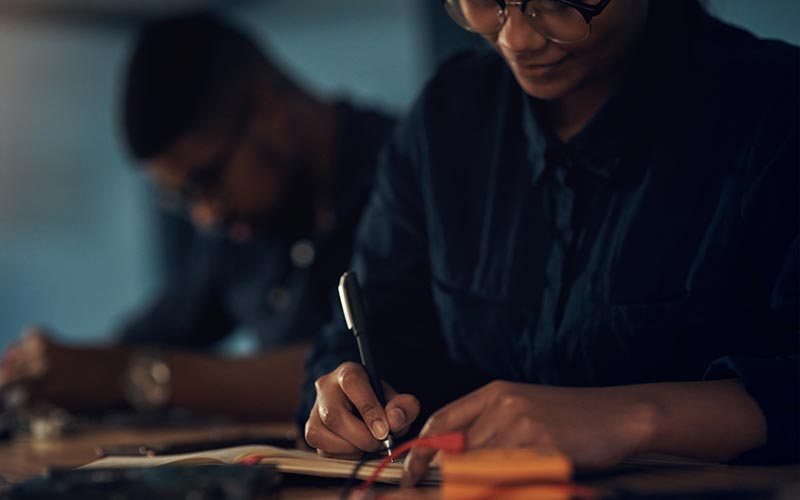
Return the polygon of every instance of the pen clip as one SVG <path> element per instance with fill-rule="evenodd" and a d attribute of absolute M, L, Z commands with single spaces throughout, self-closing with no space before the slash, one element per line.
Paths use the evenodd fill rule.
<path fill-rule="evenodd" d="M 365 329 L 366 323 L 366 319 L 356 274 L 352 270 L 342 274 L 339 281 L 338 291 L 343 313 L 348 329 L 352 331 L 354 335 L 358 336 Z"/>

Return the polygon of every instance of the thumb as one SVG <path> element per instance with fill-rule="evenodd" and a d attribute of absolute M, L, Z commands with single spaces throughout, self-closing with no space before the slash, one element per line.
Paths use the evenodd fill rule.
<path fill-rule="evenodd" d="M 419 401 L 415 396 L 408 394 L 399 394 L 401 395 L 387 396 L 389 399 L 385 409 L 390 428 L 393 434 L 400 436 L 404 434 L 412 423 L 416 420 L 420 413 L 420 405 Z"/>

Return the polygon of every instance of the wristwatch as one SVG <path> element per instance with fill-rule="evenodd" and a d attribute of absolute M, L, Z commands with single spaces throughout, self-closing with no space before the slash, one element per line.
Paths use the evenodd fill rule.
<path fill-rule="evenodd" d="M 172 395 L 172 376 L 171 371 L 160 352 L 153 350 L 136 351 L 131 354 L 125 374 L 123 383 L 125 399 L 133 408 L 141 412 L 154 413 L 165 409 L 170 402 Z"/>

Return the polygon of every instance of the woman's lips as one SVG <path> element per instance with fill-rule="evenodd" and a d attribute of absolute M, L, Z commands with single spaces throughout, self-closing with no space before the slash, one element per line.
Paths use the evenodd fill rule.
<path fill-rule="evenodd" d="M 525 59 L 509 59 L 509 61 L 517 70 L 519 72 L 528 76 L 541 77 L 553 76 L 562 66 L 569 56 L 566 56 L 553 62 L 541 63 Z"/>

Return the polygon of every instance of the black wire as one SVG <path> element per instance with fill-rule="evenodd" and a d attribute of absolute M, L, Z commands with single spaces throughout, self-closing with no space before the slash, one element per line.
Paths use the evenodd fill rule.
<path fill-rule="evenodd" d="M 384 455 L 377 453 L 372 453 L 368 454 L 365 454 L 355 465 L 347 481 L 343 486 L 340 497 L 340 500 L 348 500 L 350 494 L 358 481 L 358 473 L 366 463 L 372 460 L 384 458 Z"/>

